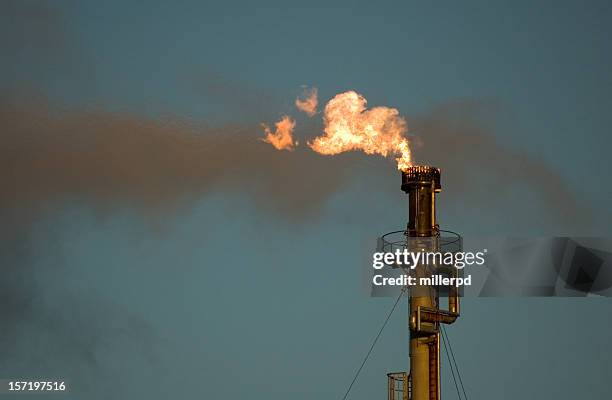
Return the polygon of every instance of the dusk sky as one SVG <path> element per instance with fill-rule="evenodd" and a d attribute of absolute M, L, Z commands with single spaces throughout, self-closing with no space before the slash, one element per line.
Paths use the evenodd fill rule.
<path fill-rule="evenodd" d="M 363 266 L 379 235 L 406 227 L 407 201 L 394 160 L 355 152 L 331 157 L 313 153 L 305 144 L 323 132 L 322 112 L 311 118 L 295 109 L 294 101 L 305 86 L 319 88 L 319 109 L 338 93 L 353 89 L 367 98 L 369 106 L 394 107 L 406 119 L 415 161 L 443 169 L 438 216 L 442 227 L 472 237 L 610 236 L 612 149 L 611 5 L 607 2 L 337 2 L 182 2 L 2 1 L 0 5 L 0 187 L 0 255 L 1 379 L 16 377 L 61 377 L 71 382 L 73 392 L 56 398 L 95 399 L 224 399 L 341 399 L 394 299 L 370 297 L 364 287 Z M 612 302 L 599 298 L 464 299 L 461 318 L 448 330 L 470 399 L 601 399 L 609 397 L 612 363 L 605 343 L 612 333 Z M 407 305 L 404 300 L 395 313 L 351 392 L 350 400 L 386 397 L 386 372 L 408 369 Z M 263 141 L 262 122 L 271 125 L 286 113 L 296 119 L 296 150 L 279 152 Z M 454 385 L 444 363 L 443 398 L 454 398 Z"/>

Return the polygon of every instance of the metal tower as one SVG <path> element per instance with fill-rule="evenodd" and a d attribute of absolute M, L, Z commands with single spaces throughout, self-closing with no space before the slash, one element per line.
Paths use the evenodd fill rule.
<path fill-rule="evenodd" d="M 410 364 L 410 373 L 396 372 L 387 374 L 388 380 L 388 400 L 440 400 L 440 324 L 452 324 L 459 315 L 459 295 L 457 287 L 451 286 L 443 288 L 429 285 L 416 285 L 409 288 L 409 319 L 410 342 L 409 346 Z M 409 195 L 409 219 L 407 228 L 403 233 L 405 237 L 405 246 L 410 251 L 439 252 L 443 244 L 440 237 L 440 230 L 436 220 L 436 194 L 441 191 L 440 178 L 440 169 L 428 166 L 413 166 L 402 172 L 402 182 L 401 189 Z M 419 265 L 409 273 L 417 279 L 429 277 L 435 272 L 457 277 L 457 269 L 453 267 L 446 267 L 439 265 Z M 442 289 L 447 289 L 448 306 L 446 310 L 440 308 L 439 295 Z"/>

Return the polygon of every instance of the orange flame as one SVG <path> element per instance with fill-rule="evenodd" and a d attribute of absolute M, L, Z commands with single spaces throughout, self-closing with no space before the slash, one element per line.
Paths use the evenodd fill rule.
<path fill-rule="evenodd" d="M 296 107 L 300 110 L 304 112 L 311 117 L 315 115 L 317 111 L 318 101 L 318 89 L 315 87 L 308 89 L 309 88 L 304 89 L 301 97 L 296 98 L 295 103 Z"/>
<path fill-rule="evenodd" d="M 272 132 L 269 126 L 262 123 L 262 126 L 267 137 L 259 139 L 270 144 L 279 150 L 284 150 L 293 151 L 297 143 L 293 139 L 293 131 L 295 127 L 295 121 L 286 115 L 281 118 L 281 120 L 275 123 L 276 128 L 275 132 Z"/>
<path fill-rule="evenodd" d="M 411 154 L 408 140 L 404 135 L 407 129 L 405 119 L 400 116 L 397 109 L 385 107 L 377 107 L 366 110 L 367 101 L 363 96 L 353 91 L 348 91 L 337 95 L 326 104 L 324 112 L 325 134 L 316 138 L 307 144 L 316 152 L 326 155 L 333 155 L 348 151 L 360 150 L 368 154 L 378 154 L 384 156 L 395 155 L 399 170 L 406 169 L 412 165 Z"/>

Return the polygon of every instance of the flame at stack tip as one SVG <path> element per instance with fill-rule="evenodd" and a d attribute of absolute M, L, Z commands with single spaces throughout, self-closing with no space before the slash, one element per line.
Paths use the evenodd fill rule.
<path fill-rule="evenodd" d="M 293 151 L 297 143 L 293 138 L 293 131 L 295 127 L 295 121 L 285 114 L 275 125 L 276 129 L 273 133 L 267 124 L 261 124 L 267 137 L 259 139 L 265 142 L 269 143 L 278 150 L 284 150 Z"/>
<path fill-rule="evenodd" d="M 326 104 L 324 111 L 324 134 L 307 143 L 316 152 L 326 155 L 333 155 L 348 151 L 355 151 L 360 150 L 368 154 L 377 154 L 386 157 L 390 155 L 395 155 L 399 170 L 404 170 L 412 165 L 411 153 L 408 139 L 404 136 L 407 129 L 406 122 L 397 109 L 386 107 L 375 107 L 367 110 L 367 100 L 361 95 L 354 91 L 348 91 L 337 95 Z"/>
<path fill-rule="evenodd" d="M 324 125 L 324 134 L 315 138 L 307 143 L 310 148 L 319 154 L 328 155 L 334 155 L 349 151 L 362 151 L 367 154 L 380 155 L 384 157 L 395 156 L 398 169 L 404 171 L 412 166 L 412 158 L 409 139 L 405 136 L 407 129 L 406 120 L 400 116 L 398 109 L 381 106 L 367 109 L 367 100 L 360 94 L 354 91 L 347 91 L 336 95 L 325 106 L 323 119 Z M 276 131 L 272 132 L 267 125 L 262 124 L 266 137 L 262 140 L 271 144 L 278 150 L 287 150 L 292 151 L 297 144 L 293 139 L 293 131 L 295 127 L 295 121 L 285 115 L 276 125 Z M 298 97 L 295 103 L 297 108 L 311 116 L 316 114 L 318 88 L 313 87 L 304 91 L 302 99 Z"/>

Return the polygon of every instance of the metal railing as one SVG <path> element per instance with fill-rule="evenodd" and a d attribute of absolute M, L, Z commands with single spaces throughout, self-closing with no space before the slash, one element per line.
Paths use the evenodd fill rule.
<path fill-rule="evenodd" d="M 411 383 L 410 374 L 405 372 L 393 372 L 387 374 L 388 380 L 388 400 L 409 400 L 412 398 L 411 393 Z"/>

